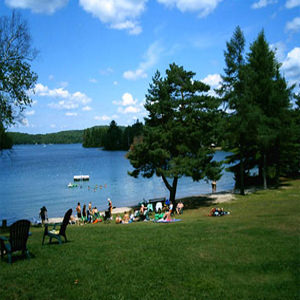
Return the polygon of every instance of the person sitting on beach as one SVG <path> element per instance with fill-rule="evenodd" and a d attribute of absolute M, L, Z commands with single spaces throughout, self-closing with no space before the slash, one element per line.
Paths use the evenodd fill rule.
<path fill-rule="evenodd" d="M 177 205 L 176 209 L 176 213 L 178 214 L 182 214 L 183 212 L 184 204 L 180 201 Z"/>
<path fill-rule="evenodd" d="M 140 210 L 135 210 L 133 215 L 133 219 L 131 219 L 135 222 L 141 221 L 140 220 Z"/>
<path fill-rule="evenodd" d="M 122 219 L 118 214 L 115 221 L 116 223 L 117 224 L 121 224 L 122 223 Z"/>
<path fill-rule="evenodd" d="M 129 223 L 129 216 L 128 212 L 125 211 L 122 219 L 122 223 L 127 224 Z"/>
<path fill-rule="evenodd" d="M 221 208 L 212 208 L 209 214 L 209 216 L 221 216 L 226 215 L 231 213 L 223 210 L 225 209 Z"/>
<path fill-rule="evenodd" d="M 76 224 L 76 220 L 74 216 L 72 215 L 71 215 L 69 220 L 69 224 Z"/>
<path fill-rule="evenodd" d="M 48 222 L 47 210 L 45 206 L 43 206 L 40 210 L 40 211 L 39 215 L 42 221 L 42 225 L 44 225 L 46 218 Z"/>
<path fill-rule="evenodd" d="M 173 206 L 172 202 L 169 206 L 169 208 L 165 213 L 163 217 L 163 219 L 167 221 L 171 221 L 171 217 Z"/>
<path fill-rule="evenodd" d="M 112 208 L 112 202 L 110 198 L 106 199 L 108 200 L 108 207 L 109 205 L 108 210 L 106 215 L 108 216 L 108 219 L 109 217 L 112 221 L 112 210 L 113 206 Z"/>
<path fill-rule="evenodd" d="M 149 220 L 148 211 L 147 207 L 143 206 L 145 205 L 143 204 L 142 203 L 139 211 L 139 221 Z"/>
<path fill-rule="evenodd" d="M 99 212 L 98 211 L 97 207 L 94 207 L 92 210 L 92 218 L 91 222 L 94 224 L 100 222 L 102 222 L 102 220 Z"/>

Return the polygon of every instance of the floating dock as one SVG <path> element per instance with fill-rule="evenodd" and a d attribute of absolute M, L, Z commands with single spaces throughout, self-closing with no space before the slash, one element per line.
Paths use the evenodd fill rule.
<path fill-rule="evenodd" d="M 74 177 L 74 181 L 89 181 L 89 175 L 77 175 L 75 176 Z"/>

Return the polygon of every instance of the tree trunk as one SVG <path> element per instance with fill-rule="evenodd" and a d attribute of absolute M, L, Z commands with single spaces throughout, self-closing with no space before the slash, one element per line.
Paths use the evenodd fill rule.
<path fill-rule="evenodd" d="M 262 169 L 263 173 L 263 185 L 264 189 L 267 189 L 267 183 L 266 172 L 267 174 L 266 170 L 267 166 L 266 165 L 266 155 L 264 152 L 263 157 L 263 171 Z"/>
<path fill-rule="evenodd" d="M 173 205 L 173 212 L 176 208 L 176 204 L 175 199 L 177 187 L 178 179 L 178 177 L 174 177 L 173 180 L 172 187 L 169 183 L 164 175 L 162 175 L 162 178 L 166 186 L 170 193 L 169 199 L 170 201 Z"/>
<path fill-rule="evenodd" d="M 244 151 L 240 150 L 240 195 L 245 195 L 244 178 L 244 172 L 245 174 L 244 167 L 244 163 L 243 152 Z"/>

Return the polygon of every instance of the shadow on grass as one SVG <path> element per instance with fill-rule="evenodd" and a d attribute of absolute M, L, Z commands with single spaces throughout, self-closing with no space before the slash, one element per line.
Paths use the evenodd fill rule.
<path fill-rule="evenodd" d="M 45 241 L 43 245 L 41 246 L 44 247 L 48 247 L 46 246 L 50 247 L 53 246 L 58 245 L 62 246 L 64 244 L 71 243 L 73 242 L 69 240 L 65 241 L 63 241 L 60 245 L 58 240 L 54 240 L 54 241 L 52 240 L 51 244 L 49 241 Z"/>
<path fill-rule="evenodd" d="M 230 192 L 217 192 L 219 193 L 204 195 L 199 196 L 195 196 L 185 197 L 180 199 L 184 204 L 184 209 L 197 209 L 201 207 L 209 207 L 215 204 L 217 204 L 213 202 L 218 199 L 217 196 L 220 195 L 228 195 L 233 194 Z M 214 196 L 215 194 L 215 198 Z"/>
<path fill-rule="evenodd" d="M 18 252 L 14 252 L 12 255 L 12 264 L 13 264 L 19 261 L 26 260 L 30 261 L 31 259 L 35 259 L 36 256 L 33 253 L 29 252 L 29 254 L 30 258 L 28 258 L 27 259 L 26 254 L 20 253 L 20 251 Z M 4 255 L 4 257 L 0 259 L 1 263 L 7 263 L 8 265 L 8 256 L 6 255 Z"/>

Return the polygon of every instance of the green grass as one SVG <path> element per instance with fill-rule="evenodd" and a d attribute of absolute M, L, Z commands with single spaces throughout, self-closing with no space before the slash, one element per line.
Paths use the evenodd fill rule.
<path fill-rule="evenodd" d="M 299 264 L 300 258 L 299 221 L 300 180 L 285 182 L 280 189 L 262 191 L 243 197 L 238 196 L 237 200 L 221 205 L 232 213 L 228 216 L 220 217 L 208 217 L 207 214 L 212 206 L 194 198 L 194 209 L 185 210 L 182 221 L 170 224 L 136 223 L 126 225 L 102 224 L 79 226 L 68 226 L 67 233 L 70 242 L 62 245 L 54 244 L 41 246 L 42 236 L 42 228 L 31 228 L 32 234 L 28 242 L 28 247 L 32 255 L 32 260 L 27 260 L 15 255 L 14 263 L 10 266 L 6 261 L 0 261 L 0 299 L 179 299 L 299 299 Z"/>

